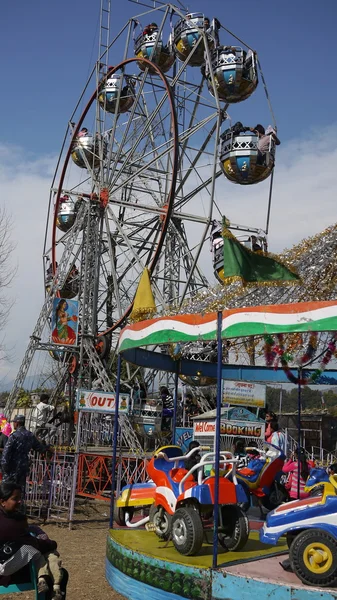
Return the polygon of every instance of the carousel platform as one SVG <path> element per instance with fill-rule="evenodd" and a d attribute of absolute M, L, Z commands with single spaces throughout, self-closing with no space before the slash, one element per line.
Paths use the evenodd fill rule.
<path fill-rule="evenodd" d="M 212 543 L 204 544 L 198 556 L 184 557 L 175 550 L 172 542 L 161 541 L 154 533 L 141 529 L 110 529 L 107 540 L 106 577 L 111 587 L 130 600 L 178 600 L 251 600 L 255 598 L 262 600 L 337 600 L 337 589 L 315 588 L 304 586 L 295 575 L 284 571 L 279 563 L 287 557 L 288 551 L 286 543 L 282 541 L 276 546 L 268 546 L 259 542 L 258 531 L 252 530 L 245 548 L 239 552 L 227 552 L 219 546 L 218 563 L 217 569 L 212 569 Z"/>

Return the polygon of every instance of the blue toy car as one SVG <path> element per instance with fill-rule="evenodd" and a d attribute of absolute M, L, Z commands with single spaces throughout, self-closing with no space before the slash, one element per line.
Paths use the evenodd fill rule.
<path fill-rule="evenodd" d="M 260 532 L 260 540 L 265 543 L 275 545 L 281 536 L 286 536 L 289 549 L 289 556 L 292 569 L 304 584 L 315 586 L 328 587 L 337 584 L 337 476 L 322 477 L 322 473 L 312 472 L 307 482 L 305 490 L 311 494 L 308 498 L 293 501 L 280 506 L 268 514 L 266 522 Z"/>

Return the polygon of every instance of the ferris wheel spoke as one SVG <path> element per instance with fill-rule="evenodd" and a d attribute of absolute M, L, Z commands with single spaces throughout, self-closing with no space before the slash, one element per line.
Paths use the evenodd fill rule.
<path fill-rule="evenodd" d="M 136 138 L 133 143 L 133 146 L 124 162 L 124 166 L 127 167 L 134 155 L 141 142 L 145 137 L 149 136 L 155 119 L 160 112 L 164 104 L 168 99 L 168 94 L 166 91 L 157 106 L 151 112 L 147 110 L 146 119 L 146 123 L 139 135 Z M 129 131 L 131 124 L 131 117 L 127 125 L 126 131 Z M 120 150 L 116 155 L 116 162 L 120 157 Z M 126 140 L 125 133 L 121 143 L 124 144 Z M 115 182 L 111 179 L 110 182 L 112 184 Z M 169 114 L 167 112 L 167 117 Z"/>

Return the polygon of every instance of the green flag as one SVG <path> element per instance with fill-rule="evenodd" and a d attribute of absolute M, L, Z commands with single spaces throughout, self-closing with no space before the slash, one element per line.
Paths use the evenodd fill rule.
<path fill-rule="evenodd" d="M 262 251 L 255 252 L 247 248 L 239 242 L 235 236 L 230 232 L 227 226 L 228 221 L 224 217 L 223 222 L 223 254 L 224 258 L 223 275 L 221 278 L 226 284 L 236 280 L 241 280 L 244 285 L 264 283 L 275 285 L 287 283 L 290 284 L 300 283 L 300 277 L 292 267 L 287 267 L 276 257 Z"/>

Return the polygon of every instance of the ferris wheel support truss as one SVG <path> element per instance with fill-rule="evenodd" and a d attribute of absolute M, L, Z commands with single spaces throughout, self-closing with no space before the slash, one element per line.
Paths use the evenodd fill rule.
<path fill-rule="evenodd" d="M 6 404 L 5 411 L 8 416 L 15 407 L 18 391 L 23 385 L 35 353 L 39 347 L 43 347 L 55 350 L 55 345 L 41 343 L 41 337 L 44 329 L 51 314 L 54 299 L 59 293 L 65 283 L 68 273 L 68 265 L 71 254 L 77 238 L 83 226 L 87 211 L 87 206 L 83 203 L 79 211 L 73 227 L 67 239 L 67 244 L 50 287 L 31 337 L 22 362 Z"/>

